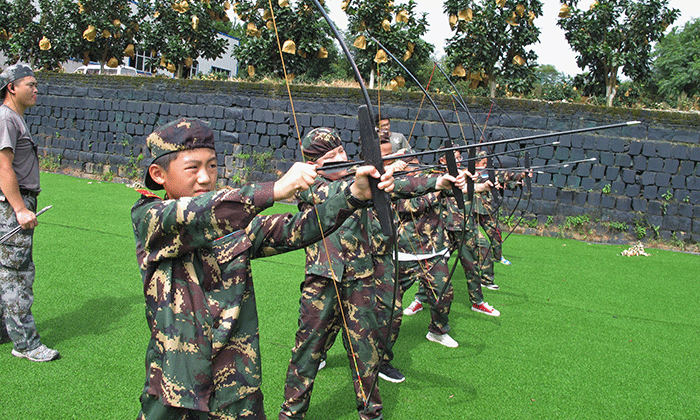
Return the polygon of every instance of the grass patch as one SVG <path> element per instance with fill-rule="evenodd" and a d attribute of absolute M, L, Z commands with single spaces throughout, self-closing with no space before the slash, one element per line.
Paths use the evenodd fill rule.
<path fill-rule="evenodd" d="M 692 419 L 700 412 L 700 358 L 700 320 L 698 316 L 700 258 L 696 255 L 646 248 L 651 257 L 623 257 L 618 254 L 627 246 L 595 245 L 563 239 L 513 235 L 504 245 L 504 255 L 514 263 L 509 267 L 496 264 L 498 291 L 484 290 L 486 300 L 503 313 L 498 319 L 470 311 L 464 274 L 458 267 L 454 278 L 455 296 L 451 314 L 451 334 L 461 345 L 453 350 L 425 340 L 429 318 L 427 311 L 405 318 L 394 363 L 408 378 L 403 384 L 379 383 L 388 419 L 422 418 L 575 419 L 633 418 Z M 139 409 L 138 398 L 145 378 L 144 357 L 148 334 L 144 314 L 142 286 L 136 263 L 129 211 L 139 194 L 122 185 L 49 174 L 42 174 L 42 191 L 38 206 L 55 205 L 41 217 L 36 233 L 35 258 L 37 273 L 33 311 L 44 343 L 61 351 L 61 360 L 38 364 L 10 356 L 11 344 L 0 345 L 0 382 L 2 386 L 3 419 L 134 419 Z M 299 288 L 304 268 L 303 250 L 252 262 L 260 319 L 266 415 L 275 419 L 282 400 L 283 385 L 297 324 Z M 322 420 L 357 419 L 347 358 L 340 342 L 331 349 L 327 366 L 319 373 L 308 418 Z M 295 206 L 277 205 L 272 211 L 295 211 Z M 414 288 L 405 295 L 404 304 L 412 301 Z"/>

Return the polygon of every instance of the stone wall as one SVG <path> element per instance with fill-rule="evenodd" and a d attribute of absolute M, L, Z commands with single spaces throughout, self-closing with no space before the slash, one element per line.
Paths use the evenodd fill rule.
<path fill-rule="evenodd" d="M 596 157 L 595 162 L 539 171 L 533 176 L 532 188 L 520 199 L 520 191 L 507 192 L 502 214 L 507 216 L 516 205 L 515 217 L 524 214 L 524 226 L 533 226 L 535 218 L 551 232 L 587 219 L 592 230 L 625 240 L 640 236 L 700 242 L 700 116 L 696 114 L 614 108 L 520 100 L 469 98 L 470 114 L 457 110 L 449 96 L 435 95 L 446 129 L 438 115 L 418 93 L 371 92 L 372 101 L 381 104 L 381 114 L 392 119 L 392 130 L 404 133 L 417 151 L 438 149 L 447 133 L 457 143 L 482 137 L 488 140 L 506 139 L 636 120 L 640 125 L 522 142 L 522 146 L 558 141 L 558 146 L 547 146 L 531 151 L 533 166 Z M 357 88 L 292 86 L 293 114 L 286 86 L 268 83 L 250 83 L 60 74 L 39 74 L 40 90 L 38 105 L 28 110 L 26 118 L 42 154 L 75 171 L 105 177 L 139 177 L 149 160 L 144 138 L 156 127 L 183 115 L 208 120 L 216 134 L 221 181 L 233 185 L 248 180 L 271 180 L 301 158 L 297 131 L 302 136 L 312 128 L 330 126 L 339 130 L 351 160 L 359 156 L 357 107 L 364 102 Z M 432 164 L 437 156 L 427 155 L 421 161 Z M 625 232 L 618 232 L 623 223 L 629 227 Z"/>

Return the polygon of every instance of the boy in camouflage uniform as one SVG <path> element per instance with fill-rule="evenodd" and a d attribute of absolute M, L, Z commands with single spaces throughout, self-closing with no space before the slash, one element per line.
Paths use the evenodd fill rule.
<path fill-rule="evenodd" d="M 15 63 L 0 74 L 0 95 L 4 103 L 0 107 L 0 200 L 0 237 L 21 225 L 21 230 L 6 240 L 0 247 L 0 317 L 2 321 L 0 328 L 0 343 L 13 341 L 12 355 L 37 362 L 50 361 L 59 357 L 59 352 L 41 343 L 31 308 L 34 299 L 33 288 L 35 277 L 35 268 L 32 254 L 34 229 L 37 225 L 37 199 L 40 192 L 40 174 L 37 147 L 23 118 L 26 109 L 37 104 L 37 82 L 30 66 Z"/>
<path fill-rule="evenodd" d="M 202 121 L 182 118 L 158 129 L 146 139 L 154 161 L 149 167 L 145 182 L 150 189 L 166 189 L 166 200 L 145 190 L 131 211 L 136 243 L 136 253 L 143 280 L 147 319 L 151 332 L 146 358 L 147 375 L 141 401 L 140 419 L 264 419 L 259 348 L 258 323 L 251 273 L 250 259 L 298 249 L 319 240 L 322 232 L 333 232 L 358 207 L 368 206 L 371 196 L 367 176 L 380 176 L 373 167 L 359 167 L 354 182 L 314 209 L 294 214 L 255 216 L 276 201 L 291 197 L 295 191 L 306 189 L 316 176 L 315 167 L 297 162 L 279 181 L 246 186 L 236 190 L 216 190 L 217 162 L 212 130 Z M 385 173 L 379 186 L 390 190 L 393 186 L 391 175 Z"/>
<path fill-rule="evenodd" d="M 500 312 L 484 301 L 481 286 L 481 275 L 478 261 L 485 260 L 489 245 L 487 241 L 479 233 L 473 214 L 470 214 L 471 202 L 465 202 L 465 211 L 459 208 L 454 197 L 446 197 L 441 201 L 442 207 L 443 222 L 447 231 L 450 244 L 450 254 L 457 252 L 467 280 L 469 297 L 472 304 L 472 310 L 481 313 L 492 316 L 499 316 Z M 422 309 L 423 303 L 427 301 L 426 290 L 419 290 L 413 303 L 404 311 L 404 315 L 413 315 Z M 489 180 L 482 183 L 476 183 L 474 187 L 476 193 L 484 191 L 494 186 Z M 471 173 L 465 172 L 466 175 L 476 179 Z M 454 153 L 459 156 L 459 151 Z M 444 163 L 443 157 L 440 162 Z"/>
<path fill-rule="evenodd" d="M 416 282 L 426 291 L 426 299 L 430 307 L 431 319 L 426 338 L 449 347 L 457 347 L 458 343 L 449 336 L 449 314 L 453 296 L 452 284 L 447 284 L 449 273 L 446 257 L 448 250 L 448 242 L 442 221 L 440 202 L 444 193 L 437 192 L 410 199 L 404 199 L 393 202 L 399 221 L 397 231 L 399 252 L 398 257 L 398 275 L 400 285 L 395 304 L 395 315 L 391 328 L 390 340 L 385 353 L 383 362 L 379 369 L 379 375 L 382 379 L 397 383 L 405 379 L 402 373 L 391 364 L 393 357 L 393 347 L 398 337 L 402 320 L 402 301 L 404 293 Z M 441 299 L 437 299 L 445 286 L 445 292 Z"/>
<path fill-rule="evenodd" d="M 383 340 L 378 328 L 389 323 L 384 316 L 387 312 L 376 309 L 381 305 L 391 307 L 390 303 L 381 303 L 376 293 L 375 282 L 386 283 L 393 287 L 392 274 L 393 269 L 388 238 L 382 234 L 372 208 L 353 213 L 338 231 L 306 249 L 306 273 L 301 287 L 299 328 L 296 335 L 284 390 L 284 400 L 278 419 L 302 419 L 308 410 L 315 378 L 320 364 L 339 331 L 347 352 L 355 389 L 357 407 L 360 419 L 381 419 L 382 402 L 376 386 L 369 395 Z M 322 173 L 323 165 L 329 162 L 347 161 L 338 132 L 328 128 L 316 128 L 303 138 L 302 147 L 305 158 L 319 164 L 319 172 L 324 178 L 317 181 L 310 190 L 299 194 L 299 207 L 303 209 L 334 196 L 343 189 L 343 184 L 330 183 L 329 180 L 342 179 L 343 173 Z M 448 188 L 435 177 L 413 180 L 395 180 L 394 194 L 423 194 L 435 188 Z"/>

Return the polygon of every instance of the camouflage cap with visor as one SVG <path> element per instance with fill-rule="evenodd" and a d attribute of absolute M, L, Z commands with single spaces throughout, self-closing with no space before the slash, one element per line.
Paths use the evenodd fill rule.
<path fill-rule="evenodd" d="M 34 73 L 31 67 L 25 64 L 18 63 L 8 67 L 0 74 L 0 90 L 6 88 L 8 84 L 25 77 L 30 76 L 34 76 Z"/>
<path fill-rule="evenodd" d="M 164 125 L 158 128 L 147 137 L 147 145 L 151 154 L 153 164 L 158 158 L 171 153 L 199 148 L 206 148 L 215 149 L 214 134 L 212 129 L 203 121 L 197 119 L 181 118 Z M 162 185 L 155 182 L 147 171 L 145 178 L 145 183 L 148 188 L 152 190 L 159 190 L 164 189 Z"/>
<path fill-rule="evenodd" d="M 338 132 L 334 129 L 326 127 L 321 127 L 312 130 L 303 137 L 302 142 L 302 152 L 305 159 L 314 161 L 326 154 L 328 152 L 342 145 L 342 141 Z"/>

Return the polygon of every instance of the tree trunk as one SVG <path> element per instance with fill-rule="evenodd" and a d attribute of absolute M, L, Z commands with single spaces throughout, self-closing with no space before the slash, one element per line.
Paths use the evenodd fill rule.
<path fill-rule="evenodd" d="M 497 85 L 496 80 L 495 82 L 494 78 L 489 78 L 488 85 L 490 96 L 491 98 L 495 98 Z"/>
<path fill-rule="evenodd" d="M 374 87 L 374 83 L 375 75 L 374 69 L 372 69 L 370 75 L 370 79 L 368 88 L 371 89 L 375 88 Z"/>
<path fill-rule="evenodd" d="M 613 106 L 613 101 L 616 94 L 617 68 L 606 75 L 606 106 L 611 107 Z"/>

